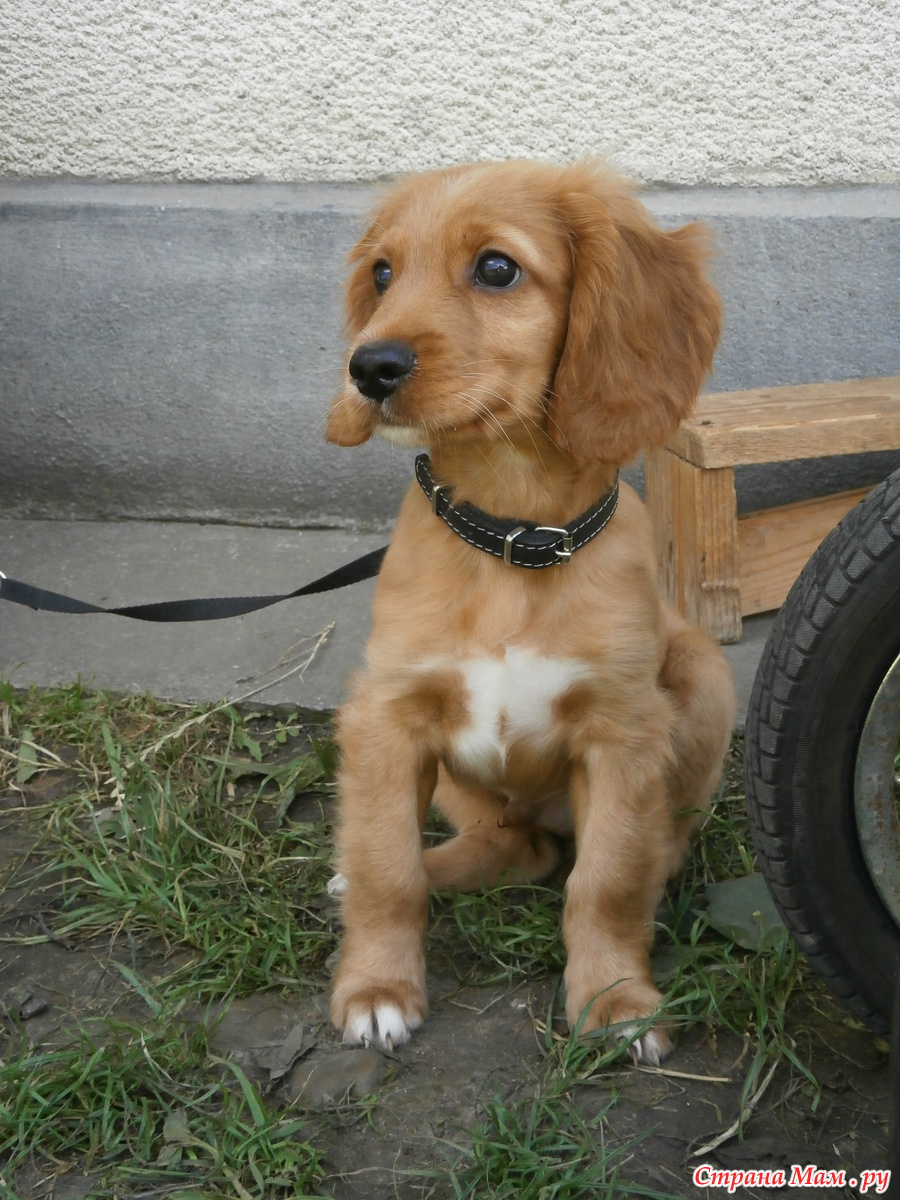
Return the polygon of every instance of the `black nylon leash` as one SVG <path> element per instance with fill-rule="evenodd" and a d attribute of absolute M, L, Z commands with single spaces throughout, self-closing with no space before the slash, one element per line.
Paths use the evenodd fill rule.
<path fill-rule="evenodd" d="M 593 507 L 564 527 L 550 527 L 496 518 L 467 503 L 454 504 L 448 486 L 439 484 L 432 475 L 429 457 L 423 454 L 415 460 L 416 477 L 434 512 L 460 538 L 481 551 L 494 556 L 515 567 L 540 569 L 568 562 L 572 554 L 599 534 L 615 514 L 619 493 L 618 480 Z M 247 614 L 286 600 L 342 588 L 377 576 L 388 548 L 385 545 L 289 593 L 251 597 L 215 597 L 157 602 L 130 606 L 104 607 L 8 578 L 0 571 L 0 599 L 39 610 L 67 614 L 111 614 L 149 622 L 191 622 L 223 619 Z"/>
<path fill-rule="evenodd" d="M 377 576 L 388 547 L 384 546 L 340 567 L 326 575 L 287 594 L 250 597 L 221 597 L 168 601 L 121 607 L 103 607 L 75 599 L 0 575 L 0 598 L 38 610 L 72 614 L 100 613 L 117 615 L 150 622 L 189 622 L 222 619 L 246 614 L 289 599 L 338 589 Z"/>

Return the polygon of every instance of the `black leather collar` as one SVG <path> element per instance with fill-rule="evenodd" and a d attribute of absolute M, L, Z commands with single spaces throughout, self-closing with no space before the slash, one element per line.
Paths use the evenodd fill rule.
<path fill-rule="evenodd" d="M 575 551 L 589 542 L 606 526 L 616 511 L 619 495 L 618 477 L 614 484 L 595 505 L 564 527 L 539 526 L 534 523 L 494 517 L 467 503 L 454 505 L 449 485 L 440 485 L 432 475 L 429 457 L 423 453 L 416 458 L 415 469 L 416 477 L 434 512 L 463 540 L 511 565 L 534 569 L 539 569 L 567 562 Z"/>

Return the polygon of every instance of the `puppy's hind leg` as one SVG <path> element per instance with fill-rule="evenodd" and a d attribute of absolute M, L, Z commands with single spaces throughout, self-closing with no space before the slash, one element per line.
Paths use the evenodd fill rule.
<path fill-rule="evenodd" d="M 702 822 L 720 783 L 724 761 L 735 725 L 735 697 L 730 668 L 718 645 L 703 631 L 684 622 L 672 614 L 670 618 L 672 631 L 659 680 L 675 702 L 676 722 L 673 734 L 674 761 L 666 776 L 674 825 L 668 874 L 672 874 L 680 868 L 686 856 L 691 835 Z"/>
<path fill-rule="evenodd" d="M 514 826 L 504 823 L 508 808 L 507 797 L 477 785 L 465 786 L 456 782 L 441 768 L 433 798 L 434 806 L 459 830 L 455 837 L 424 851 L 424 863 L 430 889 L 435 890 L 449 888 L 470 891 L 504 882 L 535 882 L 550 875 L 560 859 L 556 841 L 549 835 L 531 826 Z"/>

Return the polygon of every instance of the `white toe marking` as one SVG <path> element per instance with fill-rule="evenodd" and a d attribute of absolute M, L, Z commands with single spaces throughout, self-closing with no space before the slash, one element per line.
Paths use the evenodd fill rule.
<path fill-rule="evenodd" d="M 347 878 L 338 872 L 327 882 L 326 889 L 328 895 L 334 897 L 342 896 L 347 890 Z"/>
<path fill-rule="evenodd" d="M 365 1011 L 349 1019 L 344 1034 L 344 1041 L 349 1044 L 375 1045 L 386 1050 L 392 1050 L 408 1041 L 413 1030 L 421 1024 L 421 1019 L 416 1016 L 405 1017 L 401 1010 L 394 1004 L 383 1003 L 376 1006 L 374 1011 Z"/>
<path fill-rule="evenodd" d="M 411 1023 L 408 1024 L 399 1008 L 389 1004 L 383 1004 L 376 1007 L 375 1016 L 380 1041 L 389 1050 L 408 1041 L 413 1027 Z"/>
<path fill-rule="evenodd" d="M 658 1067 L 669 1052 L 670 1046 L 668 1035 L 664 1031 L 652 1029 L 647 1030 L 639 1036 L 635 1036 L 643 1026 L 639 1023 L 634 1022 L 619 1027 L 616 1031 L 616 1040 L 625 1041 L 635 1038 L 628 1047 L 628 1052 L 636 1064 L 642 1063 Z"/>
<path fill-rule="evenodd" d="M 344 1041 L 352 1045 L 369 1044 L 374 1040 L 372 1013 L 364 1012 L 350 1019 L 345 1029 L 344 1036 Z"/>

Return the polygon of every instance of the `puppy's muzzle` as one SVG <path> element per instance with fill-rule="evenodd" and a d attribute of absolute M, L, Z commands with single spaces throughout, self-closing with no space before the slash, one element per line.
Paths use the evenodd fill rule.
<path fill-rule="evenodd" d="M 349 373 L 357 388 L 364 396 L 378 403 L 385 402 L 412 373 L 417 364 L 417 356 L 410 346 L 401 341 L 377 340 L 359 346 L 349 360 Z"/>

